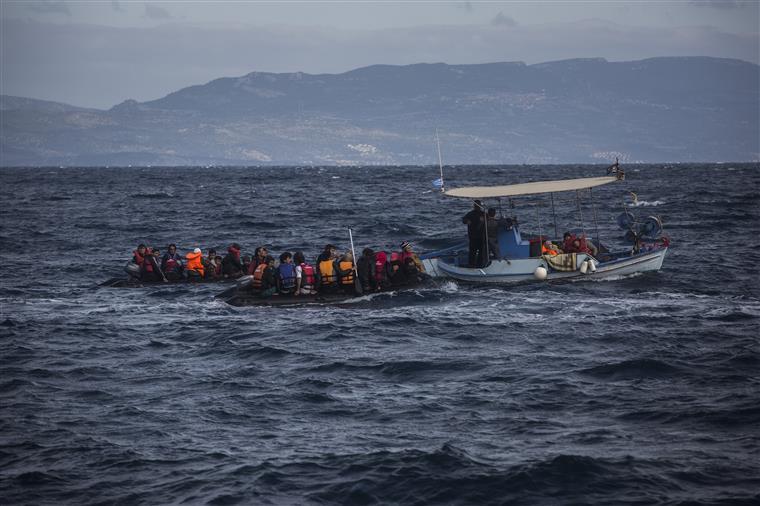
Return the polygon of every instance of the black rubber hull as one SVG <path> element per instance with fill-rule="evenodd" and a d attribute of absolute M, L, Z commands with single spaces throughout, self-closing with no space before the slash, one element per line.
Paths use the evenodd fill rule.
<path fill-rule="evenodd" d="M 167 282 L 157 281 L 144 281 L 133 278 L 114 277 L 98 285 L 99 287 L 118 288 L 126 287 L 127 288 L 138 288 L 148 286 L 177 285 L 198 284 L 216 284 L 231 283 L 235 281 L 234 279 L 225 278 L 216 280 L 212 280 L 200 279 L 202 280 L 187 279 L 171 280 Z"/>
<path fill-rule="evenodd" d="M 375 294 L 389 293 L 407 291 L 426 286 L 433 286 L 437 283 L 427 276 L 418 283 L 402 285 L 378 292 L 368 292 L 364 294 L 346 293 L 333 293 L 310 295 L 274 295 L 264 298 L 257 294 L 253 293 L 247 288 L 232 287 L 214 297 L 236 307 L 257 306 L 297 306 L 317 304 L 330 304 L 334 305 L 353 300 L 359 297 Z"/>

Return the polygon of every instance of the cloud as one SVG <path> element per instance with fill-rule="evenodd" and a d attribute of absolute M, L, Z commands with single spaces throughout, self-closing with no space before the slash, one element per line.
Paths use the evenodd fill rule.
<path fill-rule="evenodd" d="M 172 17 L 167 10 L 163 8 L 153 4 L 145 3 L 145 11 L 144 16 L 145 18 L 158 20 L 169 19 Z"/>
<path fill-rule="evenodd" d="M 472 4 L 472 2 L 468 1 L 461 3 L 456 6 L 464 10 L 469 13 L 473 12 L 474 8 Z"/>
<path fill-rule="evenodd" d="M 731 0 L 690 0 L 689 4 L 696 7 L 704 7 L 727 10 L 732 9 L 743 8 L 751 4 L 753 1 Z"/>
<path fill-rule="evenodd" d="M 117 0 L 112 0 L 111 2 L 111 6 L 114 11 L 120 12 L 124 12 L 124 10 L 119 1 Z"/>
<path fill-rule="evenodd" d="M 490 21 L 491 25 L 496 26 L 514 27 L 518 24 L 514 19 L 508 16 L 504 15 L 502 11 L 498 11 L 500 12 Z"/>
<path fill-rule="evenodd" d="M 38 1 L 36 2 L 31 2 L 25 6 L 26 8 L 37 13 L 49 14 L 62 14 L 67 16 L 71 16 L 71 11 L 64 1 Z"/>

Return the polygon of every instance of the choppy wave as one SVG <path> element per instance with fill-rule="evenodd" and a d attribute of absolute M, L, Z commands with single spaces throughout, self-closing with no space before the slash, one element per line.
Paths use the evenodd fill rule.
<path fill-rule="evenodd" d="M 274 251 L 302 249 L 312 258 L 327 242 L 349 249 L 347 228 L 351 225 L 357 247 L 393 248 L 410 239 L 418 249 L 435 249 L 465 235 L 460 220 L 469 205 L 425 191 L 434 175 L 421 168 L 220 168 L 210 180 L 204 169 L 113 169 L 51 170 L 40 188 L 26 170 L 1 170 L 0 197 L 15 217 L 0 224 L 3 282 L 0 286 L 0 467 L 3 504 L 334 504 L 611 504 L 755 504 L 760 498 L 758 389 L 760 293 L 749 257 L 732 253 L 760 235 L 757 201 L 760 166 L 735 164 L 733 172 L 705 166 L 641 167 L 623 183 L 594 190 L 602 242 L 615 246 L 623 241 L 614 219 L 635 190 L 642 210 L 661 214 L 673 242 L 662 271 L 606 281 L 508 287 L 475 286 L 449 281 L 414 291 L 358 297 L 345 304 L 295 308 L 233 308 L 212 298 L 221 287 L 204 285 L 116 289 L 95 288 L 99 282 L 122 273 L 123 264 L 138 243 L 193 245 L 224 251 L 232 240 L 249 252 L 262 243 Z M 599 167 L 458 167 L 446 176 L 452 187 L 483 183 L 597 175 Z M 573 201 L 560 215 L 559 231 L 577 227 Z M 514 211 L 529 230 L 536 208 L 523 212 L 519 201 Z M 343 195 L 311 191 L 317 182 Z M 134 170 L 146 186 L 134 187 Z"/>

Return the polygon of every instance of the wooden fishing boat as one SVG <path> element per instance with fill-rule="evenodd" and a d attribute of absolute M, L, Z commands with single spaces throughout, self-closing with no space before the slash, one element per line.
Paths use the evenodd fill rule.
<path fill-rule="evenodd" d="M 542 195 L 551 197 L 551 212 L 554 219 L 554 237 L 550 237 L 542 227 L 541 215 L 548 211 L 547 206 L 534 203 L 539 231 L 537 235 L 523 237 L 516 216 L 502 217 L 498 220 L 496 258 L 487 250 L 488 240 L 484 237 L 483 243 L 488 261 L 482 266 L 468 266 L 469 242 L 456 242 L 452 246 L 420 255 L 427 273 L 435 277 L 445 277 L 465 282 L 505 284 L 565 280 L 605 278 L 660 270 L 669 246 L 669 239 L 662 235 L 662 222 L 659 217 L 650 216 L 640 222 L 628 210 L 617 219 L 632 245 L 612 252 L 600 243 L 597 223 L 596 230 L 597 254 L 581 253 L 565 253 L 553 255 L 543 253 L 541 246 L 546 239 L 561 244 L 554 205 L 554 193 L 575 191 L 580 213 L 582 192 L 588 190 L 593 205 L 592 188 L 624 180 L 624 175 L 617 163 L 608 169 L 608 176 L 563 180 L 545 181 L 499 186 L 464 187 L 444 191 L 444 195 L 451 197 L 482 200 Z M 581 233 L 585 234 L 581 215 Z M 596 221 L 596 207 L 592 212 Z"/>

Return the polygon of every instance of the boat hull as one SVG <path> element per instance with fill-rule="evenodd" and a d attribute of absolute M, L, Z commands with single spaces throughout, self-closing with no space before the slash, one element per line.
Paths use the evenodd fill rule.
<path fill-rule="evenodd" d="M 534 282 L 585 279 L 596 279 L 629 275 L 660 270 L 668 248 L 664 247 L 650 251 L 628 256 L 620 256 L 609 261 L 601 262 L 594 260 L 595 272 L 590 269 L 583 273 L 581 269 L 582 264 L 592 258 L 584 254 L 577 254 L 575 270 L 567 272 L 558 271 L 550 267 L 542 257 L 508 260 L 494 260 L 487 267 L 481 268 L 461 267 L 448 262 L 444 258 L 428 257 L 423 260 L 427 274 L 436 277 L 447 277 L 460 281 L 476 283 L 515 284 Z M 548 274 L 544 280 L 538 279 L 534 273 L 538 267 L 544 267 Z"/>

